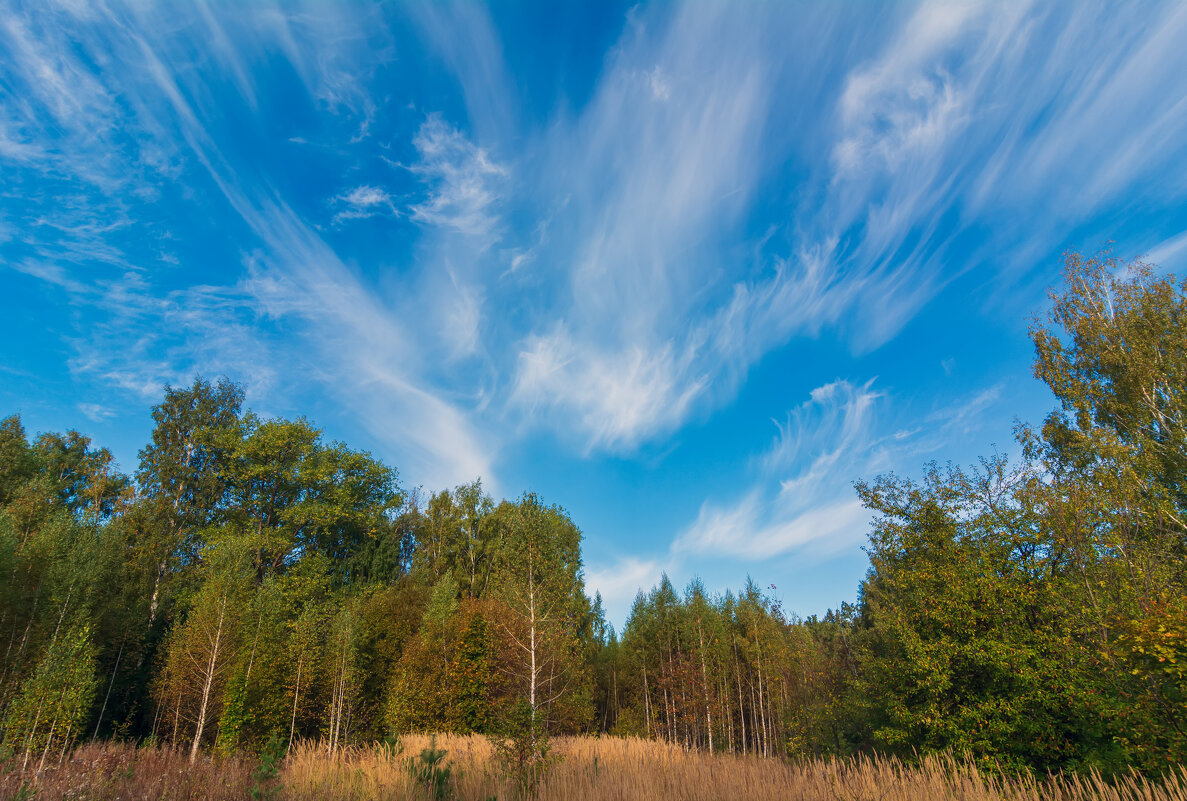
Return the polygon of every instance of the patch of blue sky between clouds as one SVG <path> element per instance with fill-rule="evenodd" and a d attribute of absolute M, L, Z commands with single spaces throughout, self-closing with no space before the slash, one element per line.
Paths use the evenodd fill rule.
<path fill-rule="evenodd" d="M 309 415 L 333 437 L 371 450 L 400 469 L 405 484 L 433 490 L 479 477 L 500 494 L 532 489 L 567 507 L 587 534 L 587 578 L 620 624 L 636 591 L 668 572 L 678 584 L 702 574 L 710 587 L 776 584 L 788 607 L 809 614 L 854 598 L 867 522 L 850 483 L 888 469 L 911 475 L 928 458 L 969 461 L 995 447 L 1009 451 L 1014 418 L 1038 418 L 1050 400 L 1028 377 L 1026 326 L 1059 276 L 1059 254 L 1068 246 L 1093 251 L 1107 242 L 1181 272 L 1187 261 L 1187 89 L 1167 77 L 1187 73 L 1187 10 L 1179 3 L 581 4 L 545 9 L 526 4 L 253 3 L 3 3 L 0 34 L 0 280 L 5 288 L 0 402 L 36 429 L 83 428 L 114 449 L 127 470 L 149 432 L 148 408 L 164 384 L 223 374 L 246 384 L 251 406 L 264 414 Z"/>

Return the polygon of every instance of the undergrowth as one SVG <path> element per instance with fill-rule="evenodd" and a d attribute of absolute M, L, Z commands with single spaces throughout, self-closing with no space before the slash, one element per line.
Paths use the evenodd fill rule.
<path fill-rule="evenodd" d="M 553 760 L 532 789 L 508 769 L 491 741 L 482 736 L 411 736 L 366 747 L 352 746 L 330 755 L 322 743 L 296 743 L 285 758 L 278 744 L 269 744 L 260 756 L 203 757 L 190 766 L 187 752 L 117 743 L 87 744 L 41 772 L 21 771 L 20 759 L 0 761 L 0 801 L 108 801 L 237 801 L 267 799 L 278 801 L 513 801 L 532 791 L 540 801 L 713 801 L 742 798 L 752 801 L 817 801 L 836 798 L 851 801 L 1136 801 L 1187 801 L 1187 775 L 1181 768 L 1156 781 L 1132 773 L 1108 783 L 1095 774 L 1043 776 L 987 773 L 973 763 L 946 757 L 927 757 L 912 765 L 892 759 L 861 757 L 852 759 L 786 761 L 688 751 L 678 746 L 638 739 L 583 737 L 551 739 L 543 756 Z"/>

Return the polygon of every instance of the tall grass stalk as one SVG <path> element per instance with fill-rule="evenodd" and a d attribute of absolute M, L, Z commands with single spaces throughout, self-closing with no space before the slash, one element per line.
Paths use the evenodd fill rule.
<path fill-rule="evenodd" d="M 829 798 L 856 801 L 1050 801 L 1187 801 L 1187 773 L 1179 771 L 1160 783 L 1133 776 L 1110 785 L 1097 776 L 1007 777 L 986 774 L 971 764 L 945 757 L 929 757 L 916 767 L 891 759 L 821 760 L 786 762 L 750 756 L 711 755 L 642 739 L 578 737 L 553 739 L 553 747 L 565 758 L 551 770 L 538 791 L 541 801 L 712 801 L 744 798 L 748 801 L 821 801 Z M 285 769 L 286 797 L 308 801 L 315 799 L 420 799 L 405 772 L 385 761 L 371 749 L 350 749 L 336 761 L 327 760 L 315 745 L 295 748 Z M 456 784 L 457 799 L 480 801 L 494 796 L 511 801 L 519 789 L 506 779 L 493 760 L 491 744 L 482 736 L 437 735 L 436 745 L 449 751 L 451 763 L 462 772 Z M 406 736 L 404 740 L 413 751 L 427 745 L 429 737 Z"/>
<path fill-rule="evenodd" d="M 917 766 L 890 759 L 823 760 L 786 762 L 750 756 L 713 755 L 646 740 L 586 737 L 553 739 L 554 750 L 563 757 L 538 788 L 541 801 L 716 801 L 730 798 L 751 801 L 951 801 L 1187 801 L 1187 772 L 1181 769 L 1159 782 L 1132 775 L 1110 785 L 1096 776 L 1014 777 L 986 774 L 971 764 L 944 757 L 927 757 Z M 19 759 L 0 764 L 0 800 L 32 795 L 40 801 L 88 798 L 136 801 L 239 801 L 250 797 L 258 761 L 237 757 L 201 758 L 191 767 L 184 752 L 101 742 L 76 748 L 59 767 L 21 771 Z M 389 747 L 348 747 L 329 756 L 319 743 L 297 743 L 279 768 L 279 799 L 298 801 L 425 801 L 431 796 Z M 482 736 L 436 735 L 436 748 L 447 750 L 454 781 L 454 796 L 461 801 L 514 800 L 518 791 L 495 763 L 490 743 Z M 429 736 L 405 736 L 401 742 L 414 754 L 431 746 Z"/>

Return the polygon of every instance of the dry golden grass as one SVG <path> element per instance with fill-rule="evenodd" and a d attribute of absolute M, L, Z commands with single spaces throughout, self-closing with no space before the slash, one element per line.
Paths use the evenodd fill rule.
<path fill-rule="evenodd" d="M 981 774 L 973 767 L 937 757 L 915 767 L 885 759 L 827 760 L 787 763 L 757 758 L 703 754 L 647 740 L 581 737 L 554 740 L 555 752 L 564 755 L 541 790 L 540 801 L 715 801 L 740 798 L 749 801 L 823 801 L 829 799 L 852 801 L 1067 801 L 1098 799 L 1102 801 L 1187 801 L 1187 775 L 1181 773 L 1160 784 L 1135 777 L 1110 785 L 1094 777 L 1057 778 L 1040 781 L 1027 777 L 1005 780 Z M 292 753 L 284 769 L 285 797 L 305 801 L 316 799 L 380 799 L 392 801 L 423 798 L 407 775 L 407 760 L 429 744 L 428 737 L 405 737 L 403 754 L 393 760 L 370 750 L 352 749 L 331 760 L 315 746 L 304 746 Z M 436 746 L 447 749 L 450 764 L 461 773 L 455 784 L 460 801 L 515 798 L 510 786 L 496 776 L 490 761 L 491 748 L 483 737 L 438 736 Z"/>
<path fill-rule="evenodd" d="M 48 768 L 39 774 L 33 771 L 21 772 L 19 760 L 0 765 L 0 799 L 34 799 L 38 801 L 182 801 L 242 801 L 249 798 L 255 762 L 239 758 L 205 758 L 190 766 L 187 753 L 161 748 L 138 748 L 122 743 L 98 743 L 85 745 L 77 749 L 59 765 Z"/>
<path fill-rule="evenodd" d="M 1027 801 L 1156 801 L 1187 801 L 1187 774 L 1180 773 L 1165 782 L 1151 783 L 1136 777 L 1111 785 L 1092 777 L 1003 779 L 984 775 L 972 767 L 936 757 L 914 767 L 883 759 L 793 762 L 687 752 L 677 747 L 635 739 L 581 737 L 555 739 L 554 751 L 564 756 L 541 789 L 540 801 L 691 801 L 731 799 L 750 801 Z M 240 759 L 204 759 L 191 768 L 185 754 L 164 749 L 139 749 L 118 743 L 80 747 L 64 764 L 39 774 L 19 772 L 17 764 L 0 765 L 0 800 L 18 797 L 48 801 L 116 799 L 123 801 L 230 801 L 250 798 L 255 763 Z M 409 778 L 407 763 L 429 744 L 429 737 L 405 737 L 403 752 L 394 756 L 372 748 L 349 748 L 330 758 L 316 743 L 296 747 L 284 764 L 278 798 L 296 801 L 422 801 L 428 795 Z M 491 764 L 491 749 L 484 737 L 438 736 L 437 747 L 447 749 L 458 801 L 484 801 L 493 797 L 509 801 L 517 797 Z"/>

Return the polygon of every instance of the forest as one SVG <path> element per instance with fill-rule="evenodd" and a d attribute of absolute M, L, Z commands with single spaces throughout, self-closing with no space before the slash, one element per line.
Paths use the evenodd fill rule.
<path fill-rule="evenodd" d="M 324 754 L 416 734 L 501 736 L 519 726 L 542 738 L 595 733 L 655 740 L 686 750 L 788 759 L 880 755 L 912 762 L 950 753 L 994 769 L 1110 775 L 1175 771 L 1187 754 L 1187 284 L 1140 263 L 1070 254 L 1045 316 L 1033 322 L 1034 376 L 1050 388 L 1056 407 L 1041 423 L 1017 423 L 1015 455 L 992 454 L 970 468 L 930 463 L 913 480 L 888 474 L 854 484 L 875 520 L 868 534 L 869 569 L 854 597 L 824 616 L 798 617 L 753 581 L 723 595 L 665 580 L 638 595 L 621 632 L 607 624 L 600 597 L 585 594 L 579 522 L 533 492 L 497 501 L 476 481 L 432 494 L 410 490 L 393 467 L 325 436 L 308 419 L 263 419 L 245 408 L 243 388 L 225 379 L 164 388 L 134 475 L 120 474 L 110 453 L 76 431 L 31 435 L 14 415 L 0 425 L 0 760 L 27 771 L 59 763 L 74 749 L 96 740 L 170 748 L 192 763 L 273 749 L 319 748 Z"/>

